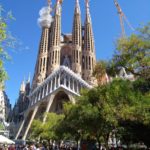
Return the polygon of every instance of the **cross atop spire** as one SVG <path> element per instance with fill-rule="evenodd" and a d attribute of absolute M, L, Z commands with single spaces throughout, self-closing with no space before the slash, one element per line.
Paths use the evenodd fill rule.
<path fill-rule="evenodd" d="M 76 0 L 75 13 L 76 14 L 80 13 L 80 9 L 79 0 Z"/>

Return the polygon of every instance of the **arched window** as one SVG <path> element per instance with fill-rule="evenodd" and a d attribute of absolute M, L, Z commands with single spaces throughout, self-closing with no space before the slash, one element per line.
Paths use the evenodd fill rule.
<path fill-rule="evenodd" d="M 78 51 L 76 51 L 76 61 L 78 64 Z"/>
<path fill-rule="evenodd" d="M 57 61 L 57 50 L 55 53 L 55 64 Z"/>
<path fill-rule="evenodd" d="M 86 69 L 88 69 L 88 59 L 86 55 Z"/>
<path fill-rule="evenodd" d="M 91 69 L 91 59 L 89 55 L 89 69 Z"/>
<path fill-rule="evenodd" d="M 85 69 L 85 58 L 86 57 L 82 56 L 82 68 Z"/>

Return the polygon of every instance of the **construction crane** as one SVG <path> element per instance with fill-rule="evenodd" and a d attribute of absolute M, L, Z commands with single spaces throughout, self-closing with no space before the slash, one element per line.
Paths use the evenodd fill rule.
<path fill-rule="evenodd" d="M 119 16 L 120 20 L 120 22 L 122 33 L 122 37 L 125 37 L 125 32 L 124 23 L 124 19 L 128 25 L 129 26 L 131 30 L 135 31 L 135 30 L 132 26 L 123 12 L 117 0 L 114 0 L 114 3 L 118 11 Z"/>

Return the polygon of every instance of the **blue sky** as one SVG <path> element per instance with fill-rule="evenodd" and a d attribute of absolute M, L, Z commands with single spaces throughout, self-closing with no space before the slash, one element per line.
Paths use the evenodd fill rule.
<path fill-rule="evenodd" d="M 29 73 L 33 75 L 38 49 L 41 32 L 41 30 L 37 23 L 37 20 L 39 16 L 39 10 L 48 3 L 44 0 L 0 0 L 0 2 L 3 6 L 6 11 L 11 10 L 16 19 L 16 21 L 11 22 L 9 25 L 9 29 L 15 37 L 16 37 L 20 40 L 22 44 L 14 49 L 16 50 L 9 49 L 8 51 L 12 58 L 12 60 L 5 63 L 6 69 L 8 71 L 9 79 L 6 83 L 6 91 L 9 97 L 13 106 L 18 97 L 20 85 L 23 79 L 27 79 Z M 111 58 L 115 48 L 115 43 L 116 39 L 120 36 L 121 32 L 118 14 L 113 2 L 113 0 L 90 0 L 90 7 L 94 33 L 96 49 L 96 53 L 97 59 L 103 59 L 107 60 Z M 150 0 L 118 0 L 121 6 L 123 11 L 134 28 L 139 27 L 141 23 L 146 23 L 150 21 L 150 10 L 149 8 L 150 4 Z M 74 7 L 75 0 L 64 0 L 62 8 L 62 33 L 69 33 L 72 31 L 72 27 Z M 84 0 L 80 0 L 81 9 L 82 13 L 82 21 L 84 24 L 85 13 Z M 126 34 L 128 35 L 132 33 L 129 27 L 125 23 Z M 52 0 L 52 4 L 54 5 L 56 1 Z"/>

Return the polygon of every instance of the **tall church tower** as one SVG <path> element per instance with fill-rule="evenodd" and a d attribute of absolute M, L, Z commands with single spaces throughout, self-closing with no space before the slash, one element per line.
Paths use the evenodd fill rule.
<path fill-rule="evenodd" d="M 81 70 L 82 54 L 81 49 L 82 51 L 82 29 L 81 14 L 79 3 L 79 0 L 76 0 L 76 2 L 74 14 L 73 28 L 72 35 L 72 70 L 76 73 L 81 75 Z"/>
<path fill-rule="evenodd" d="M 83 58 L 82 67 L 82 75 L 83 79 L 89 83 L 93 84 L 95 81 L 95 80 L 92 76 L 93 70 L 95 66 L 96 62 L 95 50 L 94 41 L 92 25 L 90 13 L 89 6 L 89 0 L 86 0 L 86 15 L 84 27 L 84 42 L 82 54 L 82 60 Z"/>
<path fill-rule="evenodd" d="M 60 44 L 61 40 L 61 4 L 60 0 L 57 0 L 55 11 L 54 20 L 52 24 L 52 30 L 50 36 L 50 42 L 49 57 L 49 68 L 48 70 L 49 74 L 55 69 L 59 67 L 60 65 L 60 51 L 61 47 L 60 46 L 61 42 Z"/>
<path fill-rule="evenodd" d="M 42 29 L 41 40 L 40 39 L 39 50 L 36 64 L 35 71 L 35 75 L 34 73 L 32 88 L 34 88 L 41 84 L 45 79 L 47 76 L 47 71 L 48 57 L 49 41 L 49 35 L 52 19 L 51 15 L 50 14 L 51 10 L 50 6 L 46 7 L 45 7 L 40 10 L 40 19 L 39 17 L 38 21 Z"/>

